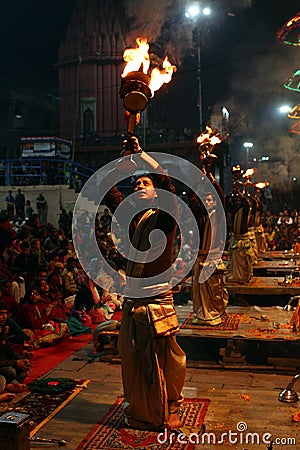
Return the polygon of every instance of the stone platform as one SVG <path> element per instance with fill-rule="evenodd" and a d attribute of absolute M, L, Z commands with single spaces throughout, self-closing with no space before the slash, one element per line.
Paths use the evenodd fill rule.
<path fill-rule="evenodd" d="M 300 332 L 294 332 L 288 325 L 292 315 L 293 311 L 284 311 L 281 306 L 262 307 L 256 306 L 228 306 L 227 313 L 240 315 L 240 322 L 237 330 L 221 330 L 217 327 L 210 329 L 199 327 L 195 329 L 181 329 L 178 335 L 178 341 L 186 353 L 189 364 L 205 362 L 209 365 L 216 365 L 221 367 L 238 366 L 246 367 L 259 366 L 269 370 L 281 368 L 300 368 Z M 177 305 L 176 308 L 180 324 L 188 317 L 192 310 L 192 305 L 189 301 L 187 305 Z"/>

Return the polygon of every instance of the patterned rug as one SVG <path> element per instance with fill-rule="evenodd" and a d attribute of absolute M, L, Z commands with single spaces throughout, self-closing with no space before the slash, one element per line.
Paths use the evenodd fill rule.
<path fill-rule="evenodd" d="M 233 313 L 231 314 L 229 313 L 227 318 L 226 321 L 219 325 L 208 325 L 196 324 L 192 323 L 193 317 L 193 313 L 190 313 L 189 315 L 180 326 L 180 329 L 209 330 L 228 331 L 230 331 L 237 330 L 242 316 L 242 314 Z"/>
<path fill-rule="evenodd" d="M 115 403 L 100 421 L 75 450 L 93 450 L 97 449 L 124 450 L 134 449 L 145 450 L 180 450 L 193 450 L 195 446 L 190 439 L 186 438 L 187 443 L 182 443 L 182 440 L 178 442 L 175 433 L 167 436 L 165 432 L 157 432 L 137 430 L 125 426 L 123 419 L 123 397 L 119 397 Z M 180 430 L 188 436 L 192 433 L 198 434 L 201 429 L 210 401 L 209 399 L 190 398 L 185 399 L 180 413 L 183 425 Z"/>
<path fill-rule="evenodd" d="M 59 378 L 49 378 L 42 380 L 38 380 L 41 384 L 33 386 L 32 391 L 20 400 L 10 406 L 6 410 L 7 412 L 11 411 L 30 415 L 31 427 L 30 437 L 34 436 L 40 428 L 46 424 L 50 420 L 72 400 L 77 395 L 88 385 L 89 380 L 74 380 Z"/>

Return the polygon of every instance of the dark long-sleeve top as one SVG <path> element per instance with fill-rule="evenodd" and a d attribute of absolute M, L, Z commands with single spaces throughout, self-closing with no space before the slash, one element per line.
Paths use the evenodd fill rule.
<path fill-rule="evenodd" d="M 258 209 L 258 204 L 257 199 L 253 196 L 249 194 L 247 194 L 247 199 L 249 203 L 250 207 L 249 210 L 248 227 L 253 227 L 255 226 L 257 207 Z"/>
<path fill-rule="evenodd" d="M 257 207 L 255 217 L 255 226 L 257 227 L 261 225 L 262 223 L 262 216 L 264 209 L 264 207 L 262 201 L 258 198 L 256 196 Z"/>
<path fill-rule="evenodd" d="M 42 252 L 43 251 L 38 252 L 32 251 L 32 249 L 28 257 L 26 267 L 26 271 L 31 274 L 35 274 L 36 273 L 40 270 L 46 270 L 48 266 L 48 264 Z"/>
<path fill-rule="evenodd" d="M 234 193 L 234 192 L 226 196 L 225 201 L 225 207 L 227 215 L 229 230 L 236 235 L 240 235 L 244 234 L 248 232 L 248 222 L 250 205 L 246 197 L 242 193 Z"/>
<path fill-rule="evenodd" d="M 176 227 L 177 207 L 176 192 L 170 178 L 166 175 L 161 175 L 155 174 L 155 183 L 157 188 L 168 192 L 172 193 L 171 205 L 169 197 L 164 199 L 164 192 L 159 192 L 158 204 L 161 201 L 163 205 L 169 204 L 171 214 L 159 209 L 159 207 L 153 207 L 156 211 L 157 217 L 156 228 L 162 231 L 166 238 L 166 246 L 164 250 L 155 260 L 145 263 L 142 276 L 145 278 L 161 274 L 171 268 L 174 244 L 173 244 Z M 115 186 L 105 195 L 105 203 L 113 214 L 117 208 L 122 202 L 124 200 L 123 195 Z M 128 216 L 134 217 L 129 226 L 129 237 L 132 238 L 139 221 L 145 212 L 145 210 L 135 214 L 136 208 L 128 202 L 126 204 L 126 212 L 128 212 Z M 143 239 L 149 241 L 149 249 L 150 247 L 149 236 L 143 234 Z M 120 224 L 125 229 L 125 224 L 120 223 Z M 168 279 L 161 281 L 170 281 Z"/>

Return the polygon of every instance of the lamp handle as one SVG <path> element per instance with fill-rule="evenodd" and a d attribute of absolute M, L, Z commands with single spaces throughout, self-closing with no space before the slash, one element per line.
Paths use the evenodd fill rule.
<path fill-rule="evenodd" d="M 130 112 L 130 114 L 127 127 L 127 131 L 129 136 L 134 136 L 135 132 L 136 118 L 136 113 L 132 112 Z"/>

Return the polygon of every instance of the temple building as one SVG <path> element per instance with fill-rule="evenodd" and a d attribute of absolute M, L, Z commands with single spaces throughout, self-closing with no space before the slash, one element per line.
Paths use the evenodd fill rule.
<path fill-rule="evenodd" d="M 122 55 L 126 45 L 125 41 L 126 31 L 124 27 L 124 14 L 117 2 L 109 0 L 79 0 L 75 7 L 59 50 L 58 66 L 59 70 L 60 116 L 60 135 L 74 142 L 83 144 L 89 141 L 97 142 L 102 137 L 110 137 L 119 135 L 125 131 L 124 110 L 119 94 L 120 77 L 123 61 Z"/>

